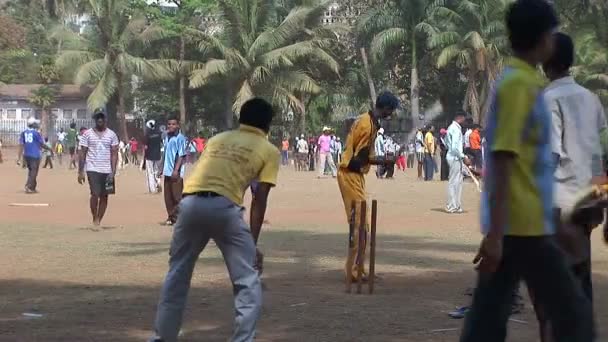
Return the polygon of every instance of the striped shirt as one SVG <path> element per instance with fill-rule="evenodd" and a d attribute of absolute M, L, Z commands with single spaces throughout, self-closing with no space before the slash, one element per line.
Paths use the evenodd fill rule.
<path fill-rule="evenodd" d="M 111 163 L 111 149 L 117 147 L 119 143 L 117 135 L 111 130 L 106 128 L 103 132 L 98 132 L 91 128 L 84 132 L 80 141 L 80 147 L 88 147 L 86 158 L 86 172 L 96 172 L 105 174 L 109 174 L 112 172 Z"/>

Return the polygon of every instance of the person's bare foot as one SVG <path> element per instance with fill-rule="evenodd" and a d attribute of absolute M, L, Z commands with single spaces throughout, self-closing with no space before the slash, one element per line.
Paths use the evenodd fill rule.
<path fill-rule="evenodd" d="M 97 227 L 98 226 L 100 226 L 100 220 L 96 219 L 93 220 L 93 225 Z"/>

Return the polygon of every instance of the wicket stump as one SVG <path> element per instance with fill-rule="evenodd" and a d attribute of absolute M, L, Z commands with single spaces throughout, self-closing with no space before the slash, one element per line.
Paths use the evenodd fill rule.
<path fill-rule="evenodd" d="M 367 246 L 368 236 L 366 229 L 366 222 L 367 208 L 366 201 L 357 202 L 353 201 L 351 205 L 349 228 L 349 233 L 348 250 L 349 256 L 354 244 L 354 234 L 356 228 L 358 234 L 358 247 L 356 257 L 354 261 L 357 266 L 357 272 L 356 281 L 358 294 L 362 293 L 363 281 L 363 267 L 365 264 L 365 251 Z M 377 201 L 372 199 L 370 235 L 369 237 L 370 245 L 370 261 L 368 279 L 368 286 L 369 294 L 372 294 L 374 290 L 375 270 L 376 231 L 377 209 Z M 350 271 L 346 277 L 346 293 L 352 293 L 352 275 Z M 359 225 L 356 227 L 356 206 L 359 205 L 360 216 Z M 347 266 L 347 270 L 352 270 L 352 260 Z"/>

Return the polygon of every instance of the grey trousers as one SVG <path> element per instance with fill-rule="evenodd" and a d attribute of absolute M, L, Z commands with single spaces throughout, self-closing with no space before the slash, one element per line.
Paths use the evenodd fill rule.
<path fill-rule="evenodd" d="M 234 332 L 231 341 L 238 342 L 253 341 L 255 336 L 256 323 L 260 314 L 262 302 L 261 284 L 258 273 L 254 268 L 256 249 L 250 230 L 243 220 L 243 208 L 223 197 L 209 197 L 187 196 L 180 201 L 178 218 L 175 225 L 170 250 L 169 270 L 162 288 L 155 323 L 156 333 L 165 342 L 176 342 L 181 326 L 183 313 L 190 285 L 193 270 L 200 254 L 210 239 L 213 239 L 221 251 L 233 285 L 235 312 Z"/>
<path fill-rule="evenodd" d="M 448 162 L 449 169 L 448 190 L 448 197 L 446 209 L 448 211 L 454 211 L 462 208 L 461 205 L 462 190 L 463 184 L 463 175 L 462 168 L 463 164 L 462 161 L 449 159 Z"/>

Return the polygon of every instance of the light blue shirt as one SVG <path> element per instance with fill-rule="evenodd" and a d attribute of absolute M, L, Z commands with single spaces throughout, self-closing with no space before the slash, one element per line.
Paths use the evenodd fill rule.
<path fill-rule="evenodd" d="M 446 160 L 454 161 L 457 160 L 462 160 L 465 156 L 463 152 L 464 138 L 460 124 L 455 121 L 453 121 L 451 125 L 448 127 L 447 132 L 445 139 L 445 143 L 447 148 Z"/>
<path fill-rule="evenodd" d="M 186 151 L 187 143 L 185 136 L 179 133 L 174 136 L 167 135 L 164 139 L 164 156 L 163 175 L 167 177 L 171 176 L 174 170 L 176 162 L 179 157 L 185 157 L 187 153 Z M 180 169 L 180 177 L 184 178 L 185 168 L 183 162 Z"/>

